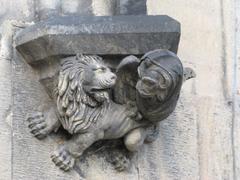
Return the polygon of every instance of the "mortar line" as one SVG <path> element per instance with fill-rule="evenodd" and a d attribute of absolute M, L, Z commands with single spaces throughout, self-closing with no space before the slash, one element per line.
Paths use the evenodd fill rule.
<path fill-rule="evenodd" d="M 232 125 L 231 138 L 232 146 L 233 164 L 233 178 L 236 180 L 237 180 L 237 173 L 236 154 L 236 142 L 235 135 L 237 123 L 236 115 L 237 105 L 238 107 L 237 96 L 238 77 L 238 49 L 239 49 L 237 41 L 239 39 L 238 34 L 239 27 L 238 26 L 238 17 L 238 10 L 240 10 L 240 2 L 239 0 L 235 0 L 234 3 L 234 36 L 233 34 L 234 41 L 234 45 L 233 52 L 234 50 L 233 56 L 234 54 L 233 61 L 233 75 L 232 94 L 233 98 L 232 113 Z"/>

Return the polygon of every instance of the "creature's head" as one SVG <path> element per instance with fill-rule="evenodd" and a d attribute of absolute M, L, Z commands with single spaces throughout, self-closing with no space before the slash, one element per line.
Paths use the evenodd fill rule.
<path fill-rule="evenodd" d="M 183 72 L 183 68 L 181 63 L 178 57 L 173 53 L 167 50 L 155 50 L 146 54 L 142 57 L 140 66 L 138 68 L 139 80 L 137 83 L 137 89 L 140 95 L 144 98 L 150 98 L 157 97 L 158 100 L 162 102 L 170 98 L 174 93 L 178 95 L 182 84 Z"/>

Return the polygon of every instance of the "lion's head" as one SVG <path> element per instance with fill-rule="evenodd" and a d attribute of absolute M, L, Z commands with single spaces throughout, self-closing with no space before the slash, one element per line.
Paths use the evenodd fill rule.
<path fill-rule="evenodd" d="M 111 71 L 103 62 L 101 57 L 97 56 L 89 56 L 79 55 L 77 56 L 79 67 L 79 69 L 82 69 L 82 75 L 83 76 L 79 77 L 79 80 L 82 85 L 83 90 L 89 95 L 95 99 L 96 101 L 100 103 L 104 101 L 109 99 L 108 94 L 108 90 L 113 87 L 116 81 L 116 75 L 113 73 Z"/>
<path fill-rule="evenodd" d="M 109 68 L 106 66 L 104 64 L 101 57 L 97 56 L 78 55 L 73 57 L 69 57 L 62 60 L 59 74 L 57 92 L 57 105 L 60 117 L 62 118 L 62 123 L 65 129 L 67 129 L 70 133 L 74 133 L 86 129 L 90 126 L 92 122 L 96 121 L 100 117 L 99 115 L 105 112 L 106 108 L 106 104 L 108 104 L 109 98 L 108 90 L 114 86 L 116 78 L 115 74 L 111 72 Z M 85 113 L 86 110 L 89 113 Z"/>

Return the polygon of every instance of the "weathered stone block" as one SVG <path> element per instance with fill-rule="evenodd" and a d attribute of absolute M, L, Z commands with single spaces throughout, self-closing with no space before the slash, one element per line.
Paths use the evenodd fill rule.
<path fill-rule="evenodd" d="M 167 16 L 146 16 L 141 15 L 137 16 L 124 16 L 102 17 L 81 17 L 77 16 L 59 17 L 54 18 L 36 24 L 23 30 L 16 38 L 16 47 L 17 49 L 28 63 L 32 64 L 41 60 L 49 58 L 68 56 L 78 53 L 105 55 L 126 55 L 130 54 L 139 55 L 143 54 L 151 50 L 160 48 L 164 49 L 168 49 L 176 53 L 177 52 L 180 35 L 180 23 L 173 19 Z"/>

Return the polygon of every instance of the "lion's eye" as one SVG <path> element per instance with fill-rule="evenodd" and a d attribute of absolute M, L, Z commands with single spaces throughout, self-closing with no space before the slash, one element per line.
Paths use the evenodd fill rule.
<path fill-rule="evenodd" d="M 98 68 L 92 70 L 96 71 L 94 72 L 101 73 L 106 71 L 106 68 L 105 67 L 102 67 Z"/>
<path fill-rule="evenodd" d="M 105 67 L 101 67 L 101 69 L 104 73 L 106 70 L 106 68 Z"/>

